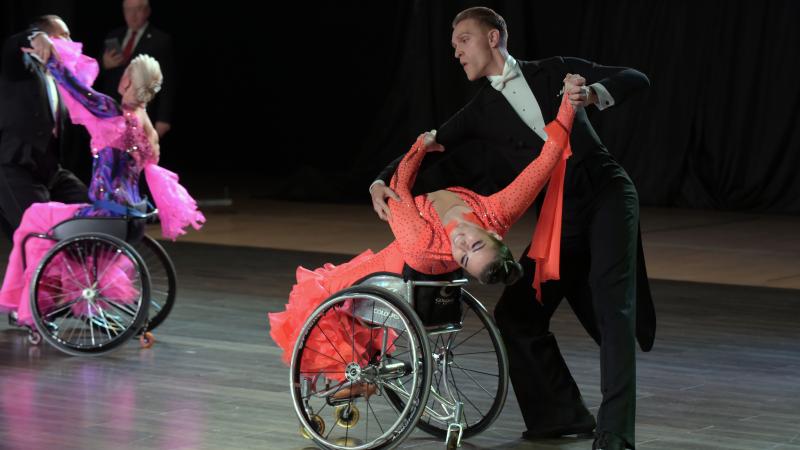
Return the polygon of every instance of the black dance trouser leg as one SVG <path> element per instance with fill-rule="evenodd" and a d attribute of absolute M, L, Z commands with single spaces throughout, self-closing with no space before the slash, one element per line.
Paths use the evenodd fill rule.
<path fill-rule="evenodd" d="M 526 275 L 518 282 L 506 288 L 495 310 L 495 317 L 508 351 L 511 380 L 528 432 L 544 434 L 556 432 L 572 425 L 591 423 L 593 419 L 584 404 L 577 385 L 572 377 L 560 352 L 555 338 L 549 331 L 550 319 L 562 299 L 559 282 L 546 283 L 543 287 L 543 305 L 537 302 L 532 284 L 534 261 L 524 256 L 520 260 Z"/>
<path fill-rule="evenodd" d="M 632 449 L 634 437 L 636 389 L 635 378 L 636 269 L 637 237 L 639 217 L 638 196 L 632 183 L 628 179 L 618 178 L 606 186 L 593 203 L 589 237 L 591 260 L 589 279 L 591 294 L 601 336 L 601 385 L 602 401 L 597 418 L 597 430 L 611 432 L 625 439 Z"/>
<path fill-rule="evenodd" d="M 37 179 L 30 170 L 16 165 L 0 165 L 0 209 L 3 215 L 4 225 L 12 233 L 19 226 L 23 213 L 32 203 L 45 202 L 50 200 L 49 193 L 46 185 Z"/>

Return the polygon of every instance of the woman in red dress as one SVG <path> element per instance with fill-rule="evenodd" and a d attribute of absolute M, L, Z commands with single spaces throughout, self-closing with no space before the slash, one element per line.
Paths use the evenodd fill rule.
<path fill-rule="evenodd" d="M 442 151 L 441 145 L 427 145 L 433 140 L 427 135 L 421 135 L 399 165 L 390 185 L 402 200 L 389 202 L 391 216 L 389 223 L 396 240 L 376 254 L 368 250 L 339 266 L 328 264 L 313 271 L 298 266 L 296 280 L 284 312 L 268 313 L 272 338 L 283 351 L 283 359 L 288 365 L 298 335 L 304 323 L 318 305 L 333 294 L 376 272 L 401 273 L 404 264 L 421 273 L 434 275 L 452 272 L 460 268 L 484 283 L 514 283 L 521 274 L 521 268 L 501 238 L 530 206 L 557 167 L 561 170 L 561 180 L 552 180 L 548 193 L 545 204 L 560 209 L 560 203 L 555 197 L 563 186 L 563 166 L 570 153 L 569 136 L 575 112 L 565 95 L 556 119 L 544 128 L 548 136 L 539 156 L 506 188 L 490 196 L 481 196 L 465 188 L 454 187 L 414 197 L 410 192 L 418 169 L 427 151 Z M 316 343 L 320 354 L 317 360 L 310 361 L 311 354 L 304 355 L 303 365 L 307 370 L 313 368 L 331 374 L 343 374 L 344 367 L 331 367 L 337 364 L 323 354 L 329 351 L 332 355 L 339 342 L 342 348 L 350 347 L 352 336 L 347 330 L 338 330 L 333 327 L 333 331 Z M 540 218 L 534 241 L 543 242 L 538 248 L 545 248 L 542 266 L 552 267 L 554 258 L 556 271 L 537 278 L 537 283 L 557 276 L 558 245 L 549 245 L 553 236 L 560 235 L 560 223 L 546 223 Z M 578 75 L 568 75 L 564 84 L 574 84 Z M 344 355 L 345 359 L 361 360 L 365 355 Z M 560 218 L 560 212 L 549 217 Z"/>

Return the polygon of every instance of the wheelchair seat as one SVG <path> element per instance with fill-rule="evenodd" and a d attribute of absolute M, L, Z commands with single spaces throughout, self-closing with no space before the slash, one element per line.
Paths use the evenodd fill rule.
<path fill-rule="evenodd" d="M 77 235 L 85 233 L 94 233 L 110 235 L 126 242 L 133 243 L 139 242 L 144 234 L 144 224 L 145 220 L 140 218 L 120 217 L 75 217 L 64 221 L 54 226 L 50 231 L 50 236 L 57 240 L 64 240 Z"/>

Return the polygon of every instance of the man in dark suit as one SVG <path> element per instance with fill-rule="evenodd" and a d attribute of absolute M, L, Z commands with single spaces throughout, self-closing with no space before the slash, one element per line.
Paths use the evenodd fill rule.
<path fill-rule="evenodd" d="M 578 109 L 570 138 L 573 154 L 566 167 L 561 245 L 560 279 L 542 284 L 542 302 L 537 302 L 532 284 L 536 262 L 525 255 L 520 260 L 527 276 L 505 290 L 495 310 L 495 317 L 508 347 L 511 379 L 527 428 L 522 437 L 532 439 L 591 433 L 596 428 L 593 449 L 633 449 L 635 414 L 635 343 L 637 335 L 643 350 L 650 350 L 654 339 L 655 317 L 644 267 L 639 236 L 639 208 L 637 192 L 628 175 L 603 146 L 582 108 L 593 104 L 602 109 L 621 104 L 634 93 L 650 86 L 647 77 L 634 69 L 603 66 L 580 59 L 555 57 L 537 61 L 516 61 L 506 50 L 507 31 L 504 19 L 489 8 L 463 10 L 453 21 L 452 43 L 457 57 L 470 81 L 487 79 L 475 97 L 439 129 L 435 140 L 446 148 L 444 153 L 427 157 L 415 184 L 415 195 L 455 184 L 464 185 L 487 195 L 506 186 L 536 156 L 546 137 L 542 127 L 554 119 L 564 94 Z M 601 347 L 601 387 L 603 398 L 596 422 L 586 407 L 549 328 L 550 319 L 563 297 L 567 299 L 584 327 Z M 388 166 L 370 188 L 374 208 L 383 219 L 387 216 L 386 199 L 395 195 L 387 186 L 399 159 Z M 584 83 L 562 94 L 563 80 L 568 73 L 583 75 Z"/>
<path fill-rule="evenodd" d="M 51 37 L 69 39 L 69 29 L 62 19 L 52 14 L 35 20 L 30 29 L 12 36 L 4 43 L 2 51 L 2 70 L 0 74 L 0 207 L 2 218 L 0 225 L 9 238 L 18 226 L 25 210 L 34 202 L 58 201 L 66 203 L 79 203 L 88 201 L 87 187 L 71 173 L 60 166 L 60 162 L 65 133 L 69 132 L 67 112 L 59 97 L 55 82 L 44 65 L 52 51 Z"/>
<path fill-rule="evenodd" d="M 159 62 L 164 78 L 162 88 L 158 95 L 148 107 L 148 113 L 160 139 L 171 129 L 175 94 L 174 62 L 172 38 L 166 33 L 154 27 L 149 21 L 151 10 L 148 0 L 124 0 L 122 5 L 126 26 L 112 31 L 107 35 L 105 49 L 102 60 L 102 70 L 98 79 L 98 86 L 100 91 L 119 100 L 118 84 L 130 60 L 140 54 L 150 55 Z"/>

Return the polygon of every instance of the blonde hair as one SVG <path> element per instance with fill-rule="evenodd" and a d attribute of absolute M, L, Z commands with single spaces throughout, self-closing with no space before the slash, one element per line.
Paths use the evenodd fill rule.
<path fill-rule="evenodd" d="M 132 60 L 127 68 L 136 97 L 137 101 L 146 104 L 152 100 L 155 95 L 161 88 L 163 77 L 158 61 L 149 55 L 141 54 Z"/>

